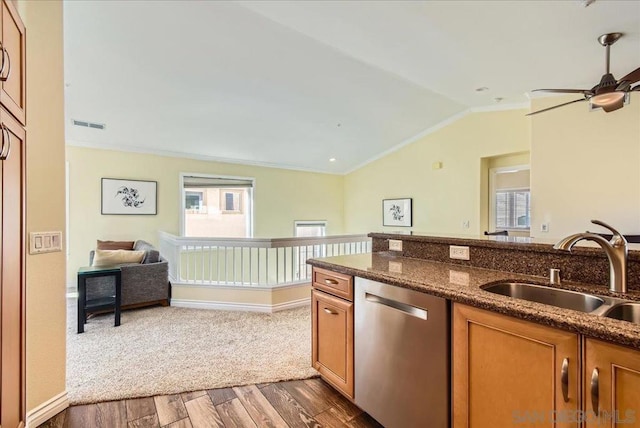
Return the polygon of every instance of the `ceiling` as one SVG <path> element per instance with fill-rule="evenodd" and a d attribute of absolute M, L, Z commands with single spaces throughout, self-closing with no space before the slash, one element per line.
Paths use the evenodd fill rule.
<path fill-rule="evenodd" d="M 626 33 L 612 48 L 612 72 L 617 78 L 640 66 L 640 1 L 597 1 L 587 8 L 579 1 L 310 1 L 111 1 L 68 1 L 64 3 L 66 136 L 68 144 L 174 155 L 333 173 L 345 173 L 390 151 L 453 116 L 473 108 L 506 108 L 528 102 L 527 91 L 542 87 L 591 88 L 604 72 L 604 50 L 596 40 L 600 34 L 616 31 Z M 72 119 L 106 124 L 105 131 L 73 126 Z M 474 90 L 481 86 L 490 89 L 481 93 Z"/>

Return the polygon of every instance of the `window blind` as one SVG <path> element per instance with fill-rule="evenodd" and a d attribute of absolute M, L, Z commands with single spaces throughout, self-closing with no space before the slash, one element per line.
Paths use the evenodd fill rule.
<path fill-rule="evenodd" d="M 217 177 L 187 176 L 184 176 L 183 182 L 185 188 L 253 188 L 253 180 L 249 179 L 241 179 Z"/>

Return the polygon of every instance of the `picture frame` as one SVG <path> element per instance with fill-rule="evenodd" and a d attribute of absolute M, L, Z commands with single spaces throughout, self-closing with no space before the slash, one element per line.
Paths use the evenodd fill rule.
<path fill-rule="evenodd" d="M 383 226 L 387 226 L 412 227 L 412 198 L 401 198 L 399 199 L 383 199 Z"/>
<path fill-rule="evenodd" d="M 152 181 L 127 179 L 101 178 L 101 215 L 157 215 L 157 181 Z"/>

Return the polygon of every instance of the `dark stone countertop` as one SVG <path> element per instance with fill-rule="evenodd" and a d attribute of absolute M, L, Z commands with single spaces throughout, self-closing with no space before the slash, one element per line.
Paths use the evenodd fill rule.
<path fill-rule="evenodd" d="M 390 239 L 428 243 L 469 246 L 506 250 L 526 251 L 530 252 L 558 254 L 559 250 L 554 250 L 553 247 L 557 240 L 553 240 L 538 238 L 511 236 L 477 236 L 455 235 L 429 235 L 410 233 L 412 234 L 372 232 L 366 235 L 371 238 L 384 239 Z M 580 241 L 572 250 L 573 254 L 596 257 L 600 258 L 604 257 L 604 252 L 598 245 L 590 241 Z M 628 243 L 628 260 L 636 260 L 640 261 L 640 244 Z"/>
<path fill-rule="evenodd" d="M 404 257 L 399 257 L 387 252 L 374 253 L 311 259 L 307 262 L 313 266 L 423 292 L 456 302 L 573 332 L 640 350 L 640 325 L 605 317 L 499 295 L 485 291 L 480 286 L 493 282 L 514 281 L 548 285 L 548 278 L 519 274 Z M 640 292 L 631 292 L 625 295 L 616 295 L 603 286 L 571 282 L 565 282 L 558 288 L 587 292 L 594 294 L 640 301 Z"/>

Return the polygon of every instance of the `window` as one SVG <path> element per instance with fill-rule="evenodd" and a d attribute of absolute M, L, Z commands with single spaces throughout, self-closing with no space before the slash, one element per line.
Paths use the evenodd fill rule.
<path fill-rule="evenodd" d="M 186 191 L 185 194 L 185 209 L 194 211 L 199 212 L 203 210 L 204 204 L 203 199 L 204 201 L 204 192 Z"/>
<path fill-rule="evenodd" d="M 221 192 L 221 201 L 220 203 L 222 213 L 242 213 L 243 190 L 225 190 Z"/>
<path fill-rule="evenodd" d="M 253 220 L 252 206 L 254 182 L 252 178 L 191 174 L 181 174 L 181 181 L 183 210 L 181 219 L 183 236 L 200 237 L 251 237 Z"/>
<path fill-rule="evenodd" d="M 299 278 L 310 278 L 311 271 L 306 263 L 306 259 L 317 257 L 324 257 L 326 254 L 326 245 L 321 245 L 300 246 L 297 258 L 297 274 Z M 326 231 L 327 221 L 294 221 L 294 233 L 296 237 L 321 237 L 326 236 Z"/>
<path fill-rule="evenodd" d="M 320 237 L 326 235 L 326 229 L 327 221 L 294 221 L 295 229 L 295 237 Z"/>
<path fill-rule="evenodd" d="M 530 227 L 530 213 L 531 209 L 530 196 L 530 171 L 528 166 L 522 166 L 518 167 L 507 167 L 495 168 L 490 170 L 490 184 L 491 190 L 490 199 L 490 227 L 494 230 L 504 230 L 521 231 L 528 234 Z"/>
<path fill-rule="evenodd" d="M 496 229 L 529 229 L 530 225 L 530 189 L 522 189 L 520 190 L 502 190 L 496 191 L 495 224 Z"/>

